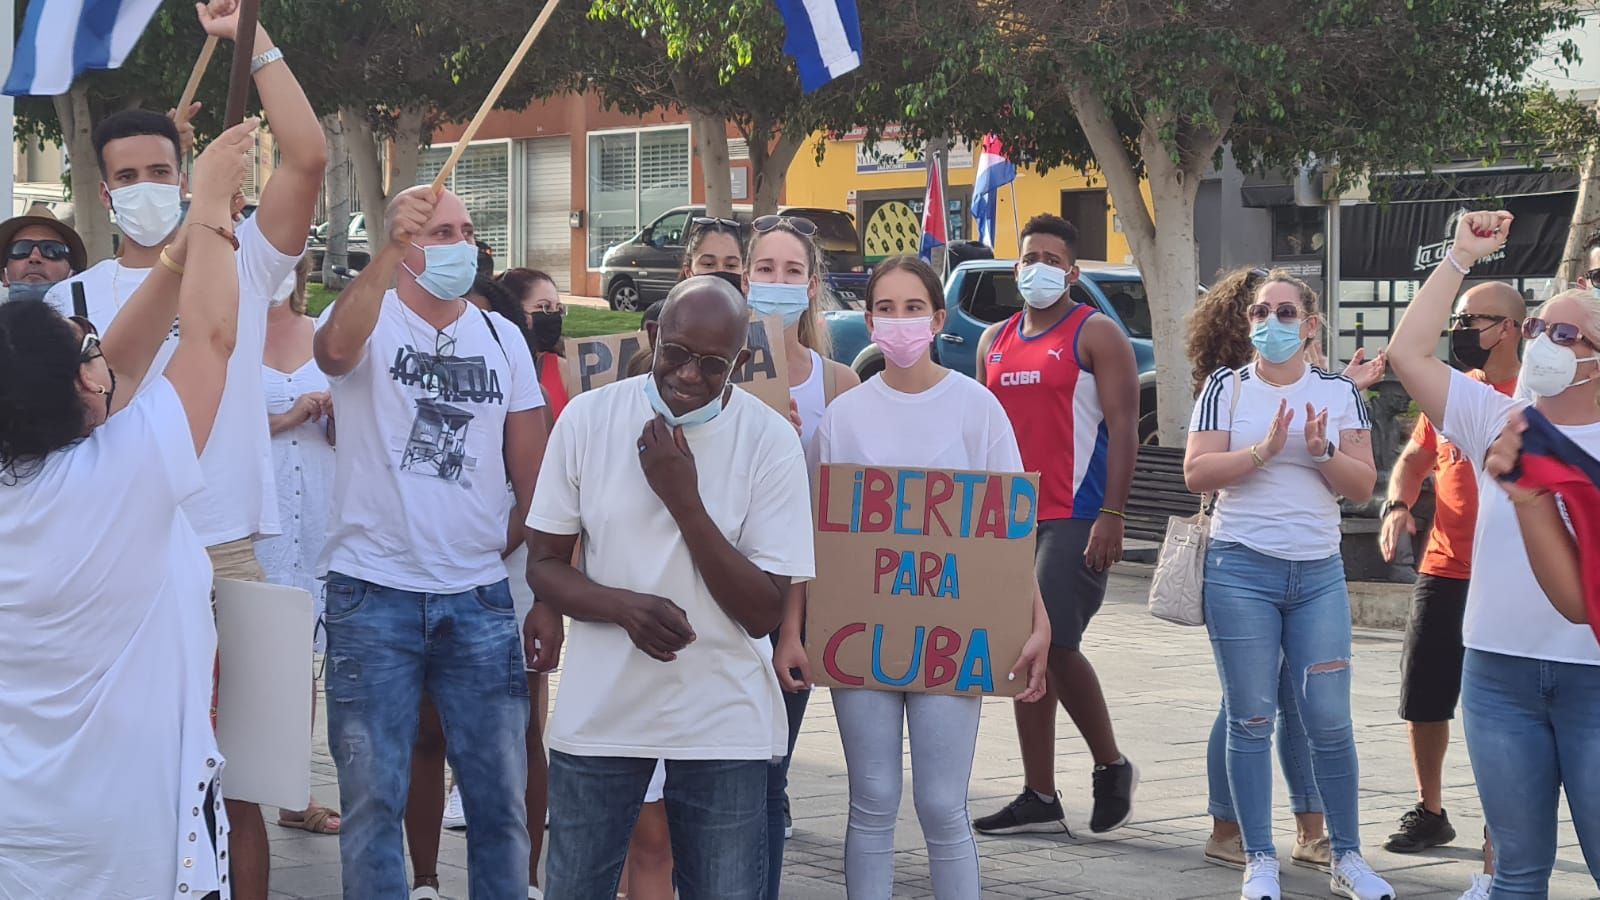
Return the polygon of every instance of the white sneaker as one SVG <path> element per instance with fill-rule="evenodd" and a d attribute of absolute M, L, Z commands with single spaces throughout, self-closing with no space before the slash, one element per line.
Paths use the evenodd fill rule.
<path fill-rule="evenodd" d="M 1278 860 L 1273 856 L 1263 852 L 1257 852 L 1251 856 L 1246 864 L 1241 892 L 1241 900 L 1280 900 L 1280 868 Z"/>
<path fill-rule="evenodd" d="M 1467 891 L 1460 896 L 1459 900 L 1490 900 L 1493 876 L 1485 874 L 1474 874 L 1472 878 L 1471 885 Z"/>
<path fill-rule="evenodd" d="M 1392 886 L 1374 872 L 1358 851 L 1347 851 L 1340 857 L 1333 869 L 1330 881 L 1330 890 L 1333 894 L 1357 900 L 1395 900 L 1396 894 Z"/>
<path fill-rule="evenodd" d="M 540 888 L 533 886 L 529 886 L 528 891 L 528 900 L 544 900 L 544 894 Z"/>
<path fill-rule="evenodd" d="M 452 787 L 447 799 L 442 822 L 444 828 L 454 830 L 462 830 L 466 828 L 466 822 L 459 787 Z"/>

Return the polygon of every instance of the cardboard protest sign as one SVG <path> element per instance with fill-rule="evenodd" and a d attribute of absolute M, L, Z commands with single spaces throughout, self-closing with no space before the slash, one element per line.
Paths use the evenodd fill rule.
<path fill-rule="evenodd" d="M 950 694 L 1014 696 L 1025 688 L 1025 679 L 1007 680 L 1032 629 L 1038 475 L 827 465 L 819 471 L 815 504 L 817 577 L 808 590 L 806 644 L 815 682 L 830 686 Z"/>
<path fill-rule="evenodd" d="M 302 589 L 219 578 L 216 582 L 216 612 L 220 673 L 217 703 L 217 744 L 227 762 L 222 788 L 223 797 L 292 809 L 303 809 L 310 797 L 313 607 L 311 595 Z"/>
<path fill-rule="evenodd" d="M 566 356 L 562 363 L 562 379 L 570 397 L 628 378 L 628 368 L 637 354 L 650 354 L 650 342 L 644 330 L 566 340 Z M 787 359 L 783 351 L 783 325 L 780 317 L 768 317 L 764 319 L 751 318 L 747 346 L 750 351 L 750 360 L 731 374 L 731 382 L 748 391 L 787 417 L 790 409 L 790 398 Z"/>

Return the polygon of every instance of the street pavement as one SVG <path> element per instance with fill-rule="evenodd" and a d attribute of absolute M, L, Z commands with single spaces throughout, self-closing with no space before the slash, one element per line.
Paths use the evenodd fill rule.
<path fill-rule="evenodd" d="M 1114 574 L 1106 605 L 1091 626 L 1084 648 L 1097 667 L 1124 751 L 1142 770 L 1136 812 L 1130 825 L 1105 837 L 1088 833 L 1091 760 L 1067 716 L 1058 716 L 1058 777 L 1073 834 L 980 838 L 984 898 L 1237 898 L 1239 873 L 1204 863 L 1201 850 L 1207 836 L 1205 748 L 1221 695 L 1205 632 L 1155 621 L 1143 611 L 1147 580 Z M 1459 835 L 1455 844 L 1415 856 L 1383 852 L 1380 844 L 1415 798 L 1404 724 L 1396 715 L 1400 634 L 1364 629 L 1356 633 L 1352 702 L 1361 767 L 1361 830 L 1368 859 L 1408 899 L 1455 900 L 1479 868 L 1479 838 L 1483 823 L 1465 747 L 1456 732 L 1445 769 L 1445 804 Z M 843 898 L 843 846 L 848 806 L 844 760 L 827 691 L 814 694 L 790 771 L 795 835 L 787 847 L 783 897 L 798 900 Z M 337 840 L 272 826 L 273 898 L 337 898 L 340 888 Z M 972 812 L 984 815 L 1008 801 L 1020 790 L 1020 762 L 1008 701 L 986 700 L 970 791 Z M 926 856 L 912 803 L 909 765 L 897 837 L 897 898 L 932 898 Z M 1568 812 L 1562 803 L 1555 877 L 1549 895 L 1557 900 L 1600 897 L 1600 891 L 1587 873 Z M 444 898 L 467 898 L 466 845 L 462 832 L 444 833 L 440 870 Z M 319 715 L 312 784 L 319 799 L 337 805 L 335 774 Z M 1285 897 L 1329 897 L 1327 876 L 1285 864 Z M 1294 836 L 1282 778 L 1277 781 L 1277 847 L 1286 864 Z"/>

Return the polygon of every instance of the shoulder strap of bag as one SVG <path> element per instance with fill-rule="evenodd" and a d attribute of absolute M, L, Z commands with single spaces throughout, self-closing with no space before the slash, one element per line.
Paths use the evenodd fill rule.
<path fill-rule="evenodd" d="M 504 357 L 509 365 L 509 355 L 505 349 L 500 337 L 487 312 L 481 308 L 477 308 L 483 318 L 485 324 L 497 345 L 501 350 Z"/>
<path fill-rule="evenodd" d="M 831 405 L 837 394 L 837 374 L 830 362 L 818 354 L 818 360 L 823 369 L 824 391 L 825 397 L 825 405 Z"/>
<path fill-rule="evenodd" d="M 1230 429 L 1236 414 L 1242 392 L 1242 378 L 1235 371 L 1235 387 L 1230 404 Z M 1202 496 L 1202 514 L 1209 517 L 1213 512 L 1220 496 L 1221 490 Z"/>

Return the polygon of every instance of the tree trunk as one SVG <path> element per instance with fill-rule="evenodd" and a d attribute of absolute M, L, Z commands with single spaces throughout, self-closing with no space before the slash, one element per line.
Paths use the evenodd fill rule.
<path fill-rule="evenodd" d="M 727 143 L 727 119 L 721 115 L 690 109 L 689 114 L 696 155 L 698 156 L 705 185 L 706 211 L 707 216 L 729 218 L 733 217 L 733 206 L 730 162 Z"/>
<path fill-rule="evenodd" d="M 400 111 L 397 118 L 396 129 L 389 160 L 389 175 L 387 185 L 387 198 L 391 199 L 400 192 L 416 184 L 421 147 L 432 136 L 424 134 L 424 110 L 420 108 L 408 108 Z"/>
<path fill-rule="evenodd" d="M 70 161 L 70 187 L 73 203 L 73 226 L 84 242 L 90 264 L 113 255 L 112 230 L 109 213 L 101 202 L 99 187 L 102 180 L 92 138 L 93 122 L 88 101 L 86 85 L 79 83 L 66 95 L 54 96 L 53 100 Z"/>
<path fill-rule="evenodd" d="M 1587 267 L 1584 249 L 1590 239 L 1600 232 L 1600 148 L 1591 148 L 1579 166 L 1579 185 L 1577 199 L 1557 276 L 1558 282 L 1574 286 Z M 1600 101 L 1596 102 L 1597 115 L 1600 115 Z"/>
<path fill-rule="evenodd" d="M 322 283 L 330 289 L 343 288 L 344 280 L 334 272 L 335 267 L 348 267 L 348 225 L 351 212 L 351 189 L 349 163 L 350 156 L 341 119 L 337 112 L 320 118 L 328 148 L 328 168 L 325 176 L 324 195 L 328 227 L 327 242 L 322 269 Z"/>
<path fill-rule="evenodd" d="M 377 137 L 362 111 L 349 107 L 341 109 L 339 114 L 343 128 L 346 145 L 355 174 L 356 188 L 359 192 L 364 215 L 375 225 L 382 222 L 387 203 L 386 186 Z M 368 229 L 369 243 L 373 235 L 381 234 L 381 227 Z"/>
<path fill-rule="evenodd" d="M 788 169 L 804 141 L 805 135 L 801 134 L 792 135 L 785 131 L 780 133 L 775 145 L 769 147 L 766 140 L 750 141 L 750 150 L 753 175 L 755 182 L 753 215 L 757 217 L 775 213 L 778 209 Z"/>

